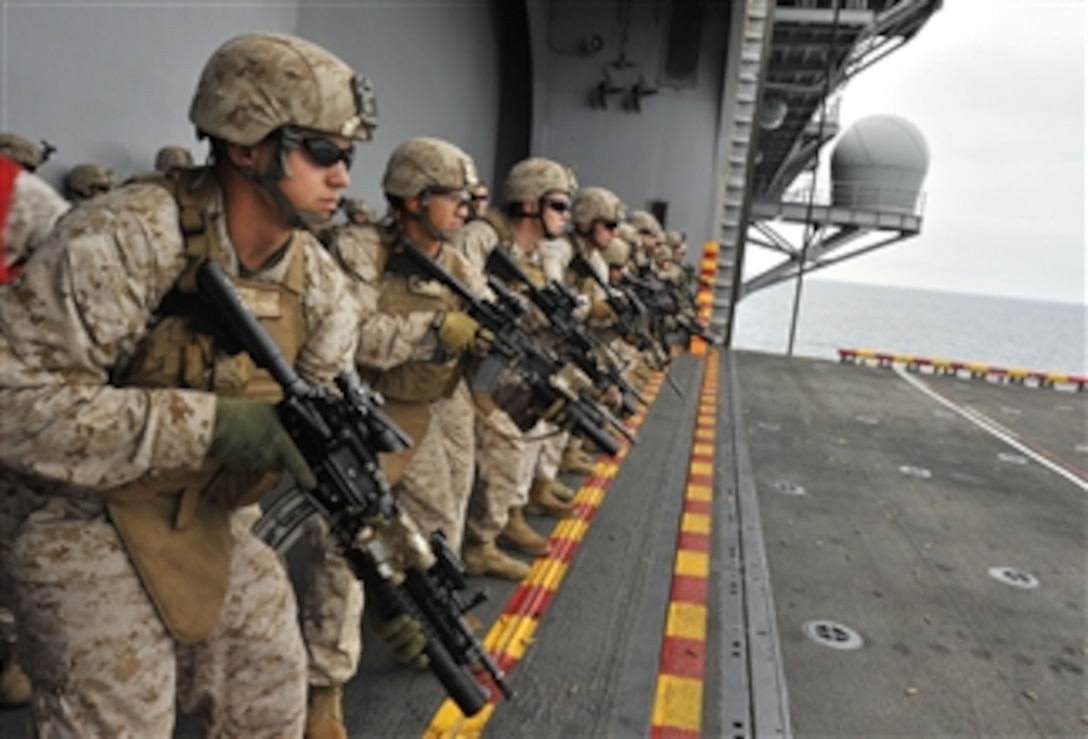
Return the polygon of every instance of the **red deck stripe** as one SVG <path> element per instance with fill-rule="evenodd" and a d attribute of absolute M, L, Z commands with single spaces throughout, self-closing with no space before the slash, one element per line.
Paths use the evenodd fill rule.
<path fill-rule="evenodd" d="M 709 515 L 713 510 L 712 502 L 701 500 L 694 500 L 689 498 L 684 501 L 683 512 L 704 515 Z"/>
<path fill-rule="evenodd" d="M 705 603 L 707 599 L 707 582 L 706 578 L 676 575 L 673 580 L 670 596 L 670 601 L 691 603 L 700 605 Z"/>
<path fill-rule="evenodd" d="M 708 535 L 696 532 L 681 531 L 678 538 L 678 549 L 703 553 L 710 553 L 710 540 Z"/>
<path fill-rule="evenodd" d="M 706 578 L 682 574 L 674 569 L 670 589 L 670 604 L 703 607 L 702 615 L 697 609 L 678 610 L 670 613 L 669 618 L 703 619 L 699 622 L 671 624 L 689 634 L 697 634 L 700 638 L 663 635 L 652 721 L 661 721 L 652 725 L 650 735 L 655 739 L 693 739 L 700 736 L 700 732 L 675 726 L 702 726 L 702 706 L 689 705 L 695 693 L 687 696 L 687 702 L 670 702 L 670 689 L 676 688 L 669 678 L 678 678 L 697 682 L 700 694 L 704 688 L 707 652 L 705 630 L 708 625 L 708 584 Z M 713 489 L 714 454 L 696 453 L 693 446 L 690 461 L 711 472 L 689 472 L 682 513 L 704 516 L 712 521 L 713 500 L 700 500 L 703 490 L 695 491 L 694 486 Z M 718 352 L 712 350 L 707 356 L 699 405 L 700 414 L 692 433 L 693 445 L 708 431 L 714 436 L 716 417 L 711 411 L 717 401 Z M 680 552 L 709 555 L 712 546 L 709 534 L 679 529 L 677 537 L 678 564 Z M 694 691 L 694 685 L 683 689 Z"/>
<path fill-rule="evenodd" d="M 705 641 L 676 637 L 666 637 L 664 641 L 661 658 L 660 673 L 675 676 L 693 679 L 703 679 L 705 672 L 706 645 Z"/>

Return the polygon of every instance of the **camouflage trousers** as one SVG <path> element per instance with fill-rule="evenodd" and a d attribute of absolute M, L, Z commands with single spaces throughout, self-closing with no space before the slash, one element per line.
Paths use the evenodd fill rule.
<path fill-rule="evenodd" d="M 275 553 L 249 532 L 255 514 L 248 509 L 237 513 L 232 522 L 234 547 L 230 563 L 229 586 L 217 626 L 207 639 L 193 646 L 180 645 L 167 633 L 99 499 L 51 497 L 25 519 L 11 543 L 8 562 L 19 629 L 21 661 L 35 685 L 31 708 L 37 737 L 170 737 L 174 730 L 176 706 L 201 716 L 210 736 L 282 737 L 302 735 L 306 702 L 305 654 L 299 632 L 295 602 L 288 578 Z"/>
<path fill-rule="evenodd" d="M 10 650 L 14 646 L 16 639 L 16 628 L 13 607 L 13 593 L 14 585 L 10 579 L 8 564 L 10 560 L 11 543 L 19 524 L 30 510 L 25 496 L 19 496 L 19 486 L 13 481 L 6 478 L 0 478 L 0 664 L 8 659 Z"/>
<path fill-rule="evenodd" d="M 469 539 L 474 543 L 492 542 L 507 525 L 510 507 L 524 506 L 528 500 L 528 488 L 523 482 L 530 472 L 526 467 L 528 460 L 524 435 L 508 414 L 497 408 L 486 415 L 478 414 L 475 421 L 477 481 L 472 497 L 466 528 Z"/>
<path fill-rule="evenodd" d="M 470 538 L 476 543 L 493 541 L 504 529 L 509 519 L 509 509 L 527 505 L 529 491 L 535 478 L 556 479 L 561 458 L 569 436 L 550 423 L 539 421 L 530 431 L 522 432 L 505 412 L 496 410 L 485 417 L 478 417 L 476 424 L 479 481 L 472 499 L 467 526 Z"/>
<path fill-rule="evenodd" d="M 474 408 L 467 386 L 461 380 L 451 396 L 432 403 L 430 421 L 421 439 L 417 441 L 418 448 L 393 490 L 394 495 L 427 536 L 435 531 L 443 531 L 452 550 L 459 552 L 464 533 L 466 512 L 473 484 L 475 441 L 473 428 Z"/>
<path fill-rule="evenodd" d="M 551 424 L 546 424 L 541 438 L 533 443 L 536 447 L 535 452 L 535 460 L 532 477 L 534 479 L 555 480 L 559 473 L 559 467 L 565 450 L 571 439 L 569 432 L 563 431 Z M 530 457 L 534 456 L 534 450 L 530 448 Z"/>
<path fill-rule="evenodd" d="M 302 629 L 308 656 L 309 685 L 325 687 L 344 684 L 356 673 L 362 650 L 362 636 L 361 621 L 364 605 L 364 595 L 362 587 L 331 537 L 327 524 L 323 520 L 314 518 L 310 523 L 308 533 L 310 556 L 306 569 L 307 581 L 302 601 Z"/>

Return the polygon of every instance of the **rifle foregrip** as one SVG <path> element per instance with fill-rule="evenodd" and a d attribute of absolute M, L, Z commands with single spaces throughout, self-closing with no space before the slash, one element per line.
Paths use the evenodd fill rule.
<path fill-rule="evenodd" d="M 423 577 L 422 573 L 409 570 L 408 581 L 398 586 L 381 577 L 375 569 L 364 565 L 361 574 L 368 591 L 375 594 L 375 605 L 382 619 L 390 620 L 405 613 L 423 625 L 426 642 L 423 650 L 429 660 L 428 668 L 467 717 L 478 713 L 487 703 L 490 698 L 488 691 L 455 658 L 437 633 L 438 627 L 430 623 L 427 610 L 416 603 L 412 593 L 411 581 L 416 579 L 416 585 Z M 459 618 L 460 614 L 447 614 L 445 618 Z"/>
<path fill-rule="evenodd" d="M 620 443 L 599 425 L 592 421 L 585 409 L 581 407 L 580 402 L 569 402 L 563 411 L 568 417 L 572 431 L 585 435 L 604 452 L 610 456 L 614 456 L 620 451 Z"/>
<path fill-rule="evenodd" d="M 428 639 L 425 651 L 429 659 L 430 670 L 444 687 L 450 697 L 467 717 L 474 715 L 484 708 L 490 698 L 488 691 L 459 665 L 440 641 L 432 637 Z"/>

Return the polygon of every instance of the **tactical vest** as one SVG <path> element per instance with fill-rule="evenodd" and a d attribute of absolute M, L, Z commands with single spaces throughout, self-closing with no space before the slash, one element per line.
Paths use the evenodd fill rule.
<path fill-rule="evenodd" d="M 381 287 L 377 304 L 380 312 L 395 315 L 405 315 L 416 312 L 452 311 L 461 309 L 460 299 L 442 284 L 415 273 L 408 259 L 398 256 L 397 235 L 392 229 L 383 228 L 380 261 L 378 266 L 381 271 Z M 411 360 L 380 372 L 367 371 L 365 379 L 388 400 L 403 403 L 426 403 L 451 394 L 462 372 L 460 356 L 444 356 L 440 354 L 431 360 Z M 441 252 L 437 261 L 459 281 L 465 282 L 465 277 L 459 268 L 460 262 L 444 258 Z"/>
<path fill-rule="evenodd" d="M 509 221 L 505 214 L 498 210 L 490 209 L 481 218 L 494 229 L 498 237 L 499 244 L 512 244 L 515 240 L 515 236 L 513 230 Z"/>
<path fill-rule="evenodd" d="M 232 537 L 230 527 L 231 510 L 254 503 L 278 482 L 278 473 L 229 473 L 209 459 L 200 470 L 171 472 L 138 481 L 106 493 L 109 513 L 150 596 L 170 633 L 181 643 L 190 644 L 204 640 L 216 626 L 228 585 Z M 257 367 L 246 352 L 228 353 L 229 338 L 221 333 L 222 322 L 199 298 L 195 277 L 198 266 L 209 258 L 226 265 L 228 254 L 207 214 L 218 187 L 208 170 L 188 170 L 178 181 L 158 180 L 176 198 L 188 265 L 160 306 L 154 324 L 130 361 L 115 369 L 112 380 L 115 385 L 154 388 L 191 388 L 226 396 L 262 398 L 274 403 L 282 395 L 279 387 L 266 371 Z M 302 301 L 305 282 L 303 250 L 297 247 L 290 250 L 283 284 L 234 279 L 242 299 L 272 336 L 289 363 L 294 363 L 306 335 Z"/>
<path fill-rule="evenodd" d="M 596 280 L 591 275 L 582 275 L 572 269 L 568 268 L 565 275 L 565 284 L 574 291 L 592 298 L 599 293 L 600 287 Z M 575 235 L 569 233 L 566 238 L 570 244 L 573 255 L 581 255 L 590 263 L 581 244 Z"/>

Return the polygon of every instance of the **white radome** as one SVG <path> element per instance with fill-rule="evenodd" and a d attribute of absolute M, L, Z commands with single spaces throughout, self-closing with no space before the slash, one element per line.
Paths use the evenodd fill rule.
<path fill-rule="evenodd" d="M 875 115 L 858 120 L 841 136 L 834 149 L 831 161 L 831 172 L 835 205 L 913 212 L 918 201 L 929 164 L 929 149 L 924 137 L 918 128 L 905 119 L 891 115 Z"/>

